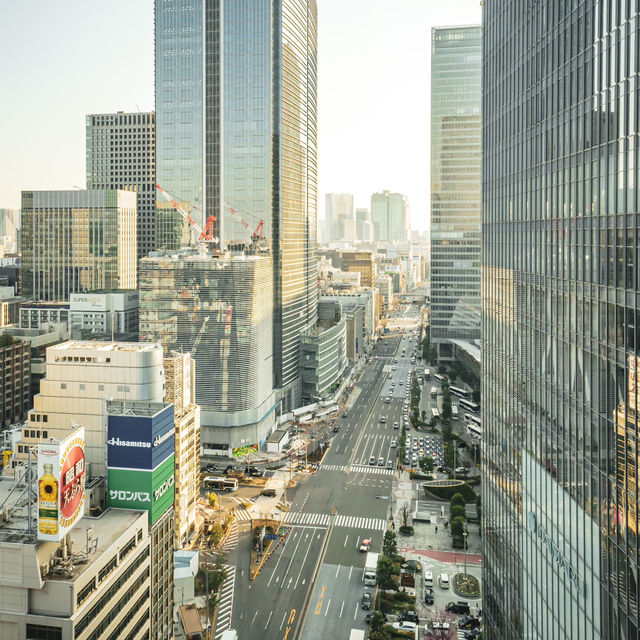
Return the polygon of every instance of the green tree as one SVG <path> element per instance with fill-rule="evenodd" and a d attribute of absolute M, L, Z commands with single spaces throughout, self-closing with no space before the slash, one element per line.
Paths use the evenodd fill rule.
<path fill-rule="evenodd" d="M 456 505 L 460 505 L 464 507 L 466 503 L 464 496 L 460 493 L 456 493 L 451 497 L 450 502 L 450 507 L 454 507 Z"/>
<path fill-rule="evenodd" d="M 419 460 L 419 464 L 421 469 L 424 473 L 432 473 L 434 469 L 434 464 L 432 456 L 425 456 Z"/>
<path fill-rule="evenodd" d="M 384 555 L 379 557 L 377 565 L 376 579 L 378 586 L 382 589 L 393 589 L 396 585 L 393 579 L 393 563 L 392 559 Z"/>
<path fill-rule="evenodd" d="M 454 504 L 450 509 L 450 517 L 452 520 L 458 517 L 462 517 L 462 518 L 466 519 L 466 510 L 464 506 L 458 504 Z"/>
<path fill-rule="evenodd" d="M 472 391 L 472 401 L 479 405 L 481 397 L 479 388 Z"/>
<path fill-rule="evenodd" d="M 450 525 L 451 531 L 451 535 L 455 537 L 462 537 L 463 535 L 465 523 L 465 519 L 461 517 L 457 517 L 452 519 Z"/>
<path fill-rule="evenodd" d="M 384 629 L 383 629 L 370 633 L 369 638 L 369 640 L 389 640 L 390 636 L 388 632 Z"/>
<path fill-rule="evenodd" d="M 383 544 L 383 555 L 393 558 L 397 555 L 397 545 L 396 536 L 393 531 L 387 530 L 384 535 Z"/>
<path fill-rule="evenodd" d="M 207 494 L 207 499 L 210 507 L 214 509 L 217 508 L 219 499 L 217 494 L 213 492 L 211 492 Z"/>
<path fill-rule="evenodd" d="M 383 614 L 379 611 L 374 611 L 371 617 L 370 625 L 371 633 L 377 632 L 381 630 L 384 624 L 384 619 Z"/>

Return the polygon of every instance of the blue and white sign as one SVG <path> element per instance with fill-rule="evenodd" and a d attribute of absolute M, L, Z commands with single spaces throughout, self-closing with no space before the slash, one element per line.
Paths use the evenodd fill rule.
<path fill-rule="evenodd" d="M 175 444 L 174 409 L 172 403 L 152 416 L 116 415 L 108 415 L 107 455 L 108 459 L 107 463 L 109 468 L 152 470 L 174 454 Z"/>

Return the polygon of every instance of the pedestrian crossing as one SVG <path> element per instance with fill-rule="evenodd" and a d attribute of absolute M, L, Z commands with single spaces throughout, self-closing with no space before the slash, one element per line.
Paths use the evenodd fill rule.
<path fill-rule="evenodd" d="M 214 636 L 215 640 L 219 640 L 222 636 L 231 626 L 232 611 L 235 580 L 236 566 L 225 565 L 225 568 L 227 576 L 220 590 L 216 616 Z"/>
<path fill-rule="evenodd" d="M 387 525 L 387 520 L 379 518 L 372 518 L 338 514 L 334 518 L 333 525 L 339 527 L 352 528 L 356 528 L 368 530 L 385 530 Z M 285 512 L 282 523 L 292 525 L 317 526 L 322 527 L 330 525 L 332 515 L 325 513 L 321 514 L 317 513 L 291 512 Z M 235 515 L 237 520 L 251 520 L 251 515 L 245 511 L 237 511 Z"/>
<path fill-rule="evenodd" d="M 231 552 L 235 547 L 238 541 L 238 529 L 237 522 L 234 520 L 231 524 L 231 528 L 229 534 L 226 539 L 222 547 L 222 550 L 227 553 Z"/>
<path fill-rule="evenodd" d="M 319 471 L 336 471 L 354 473 L 367 473 L 383 475 L 393 475 L 395 470 L 375 466 L 359 465 L 351 465 L 349 466 L 328 464 L 320 466 Z"/>

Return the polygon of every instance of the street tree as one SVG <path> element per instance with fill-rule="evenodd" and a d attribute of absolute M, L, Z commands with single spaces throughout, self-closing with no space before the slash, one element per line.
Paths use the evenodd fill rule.
<path fill-rule="evenodd" d="M 384 590 L 389 589 L 393 589 L 396 585 L 393 579 L 393 563 L 392 559 L 382 554 L 378 559 L 376 575 L 376 580 L 379 587 Z"/>
<path fill-rule="evenodd" d="M 207 497 L 208 503 L 211 508 L 216 509 L 218 505 L 218 500 L 219 500 L 218 496 L 215 492 L 211 492 L 206 495 L 208 496 Z"/>
<path fill-rule="evenodd" d="M 434 469 L 434 464 L 432 456 L 425 456 L 419 460 L 419 464 L 421 469 L 424 473 L 432 473 Z"/>
<path fill-rule="evenodd" d="M 383 614 L 379 611 L 374 611 L 371 617 L 370 628 L 372 633 L 377 632 L 381 630 L 384 624 L 384 619 Z"/>
<path fill-rule="evenodd" d="M 464 496 L 460 493 L 456 493 L 451 497 L 450 502 L 450 507 L 452 507 L 456 505 L 460 505 L 464 506 L 466 503 Z"/>
<path fill-rule="evenodd" d="M 464 506 L 457 504 L 450 507 L 450 517 L 452 520 L 458 517 L 466 518 L 466 510 Z"/>
<path fill-rule="evenodd" d="M 383 555 L 393 558 L 397 555 L 397 545 L 396 536 L 393 531 L 387 530 L 384 535 L 383 544 Z"/>
<path fill-rule="evenodd" d="M 464 532 L 465 520 L 463 517 L 456 517 L 451 520 L 451 535 L 454 537 L 462 537 Z"/>

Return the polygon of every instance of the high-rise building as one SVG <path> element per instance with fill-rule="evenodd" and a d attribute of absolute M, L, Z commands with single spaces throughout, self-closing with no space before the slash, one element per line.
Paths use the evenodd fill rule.
<path fill-rule="evenodd" d="M 373 228 L 370 211 L 366 208 L 356 208 L 355 212 L 356 220 L 356 238 L 358 242 L 369 242 L 373 241 Z"/>
<path fill-rule="evenodd" d="M 638 370 L 639 334 L 638 141 L 638 8 L 627 3 L 507 0 L 483 3 L 483 350 L 482 371 L 483 485 L 483 635 L 490 640 L 531 639 L 630 640 L 639 638 L 638 601 Z"/>
<path fill-rule="evenodd" d="M 201 408 L 201 439 L 204 452 L 216 451 L 229 456 L 236 447 L 251 446 L 263 443 L 275 426 L 276 400 L 273 383 L 273 359 L 272 261 L 269 255 L 245 256 L 232 256 L 225 254 L 215 257 L 187 249 L 173 252 L 159 252 L 142 260 L 140 266 L 140 339 L 162 343 L 167 353 L 173 350 L 191 354 L 197 365 L 195 401 Z"/>
<path fill-rule="evenodd" d="M 342 270 L 349 272 L 359 272 L 361 275 L 360 285 L 368 288 L 374 286 L 376 274 L 375 269 L 375 261 L 373 252 L 369 251 L 361 251 L 347 252 L 345 251 L 341 253 L 342 259 Z"/>
<path fill-rule="evenodd" d="M 15 242 L 17 242 L 17 237 L 20 226 L 20 211 L 14 209 L 0 208 L 0 238 L 5 237 L 10 238 Z"/>
<path fill-rule="evenodd" d="M 462 348 L 480 337 L 481 186 L 481 26 L 458 26 L 432 28 L 431 83 L 431 288 L 430 333 L 431 343 L 437 349 L 439 361 L 455 359 L 456 346 Z"/>
<path fill-rule="evenodd" d="M 326 243 L 337 242 L 343 242 L 352 243 L 356 241 L 356 221 L 354 213 L 353 195 L 349 194 L 344 194 L 330 193 L 325 195 L 325 222 L 327 229 Z"/>
<path fill-rule="evenodd" d="M 200 534 L 197 516 L 197 502 L 200 496 L 200 408 L 195 402 L 195 392 L 196 370 L 195 361 L 188 353 L 171 352 L 164 359 L 164 364 L 166 379 L 166 401 L 174 404 L 175 437 L 175 529 L 176 547 L 182 549 L 190 547 Z"/>
<path fill-rule="evenodd" d="M 31 348 L 29 342 L 16 339 L 9 335 L 0 335 L 0 430 L 10 425 L 24 420 L 31 405 Z"/>
<path fill-rule="evenodd" d="M 137 191 L 137 255 L 139 259 L 155 249 L 156 228 L 155 221 L 156 202 L 155 175 L 155 116 L 154 112 L 134 113 L 117 112 L 105 114 L 91 114 L 86 117 L 86 161 L 87 189 L 124 189 Z"/>
<path fill-rule="evenodd" d="M 393 193 L 385 190 L 383 192 L 372 194 L 371 199 L 371 218 L 373 226 L 373 241 L 406 241 L 408 230 L 408 204 L 406 196 L 398 193 Z"/>
<path fill-rule="evenodd" d="M 22 191 L 22 296 L 35 301 L 68 301 L 71 293 L 101 289 L 135 289 L 137 285 L 136 212 L 136 195 L 133 191 L 116 190 Z"/>
<path fill-rule="evenodd" d="M 46 377 L 40 381 L 40 393 L 34 397 L 34 407 L 29 413 L 28 423 L 23 430 L 23 445 L 33 445 L 51 437 L 63 438 L 74 424 L 85 426 L 86 457 L 91 476 L 103 475 L 106 471 L 104 449 L 105 417 L 105 403 L 107 399 L 135 401 L 163 402 L 165 393 L 165 382 L 162 347 L 158 344 L 98 342 L 94 341 L 72 341 L 49 347 L 46 351 Z M 26 460 L 27 446 L 17 458 Z"/>
<path fill-rule="evenodd" d="M 317 207 L 316 135 L 317 11 L 315 0 L 283 0 L 247 3 L 230 0 L 159 0 L 155 5 L 156 114 L 157 120 L 157 180 L 203 228 L 209 216 L 215 217 L 214 234 L 223 243 L 249 242 L 253 233 L 260 229 L 273 260 L 274 332 L 274 372 L 285 411 L 300 402 L 300 335 L 315 325 L 317 301 L 316 237 Z M 158 209 L 158 248 L 175 250 L 188 241 L 191 232 L 182 217 L 178 216 L 169 202 Z"/>

